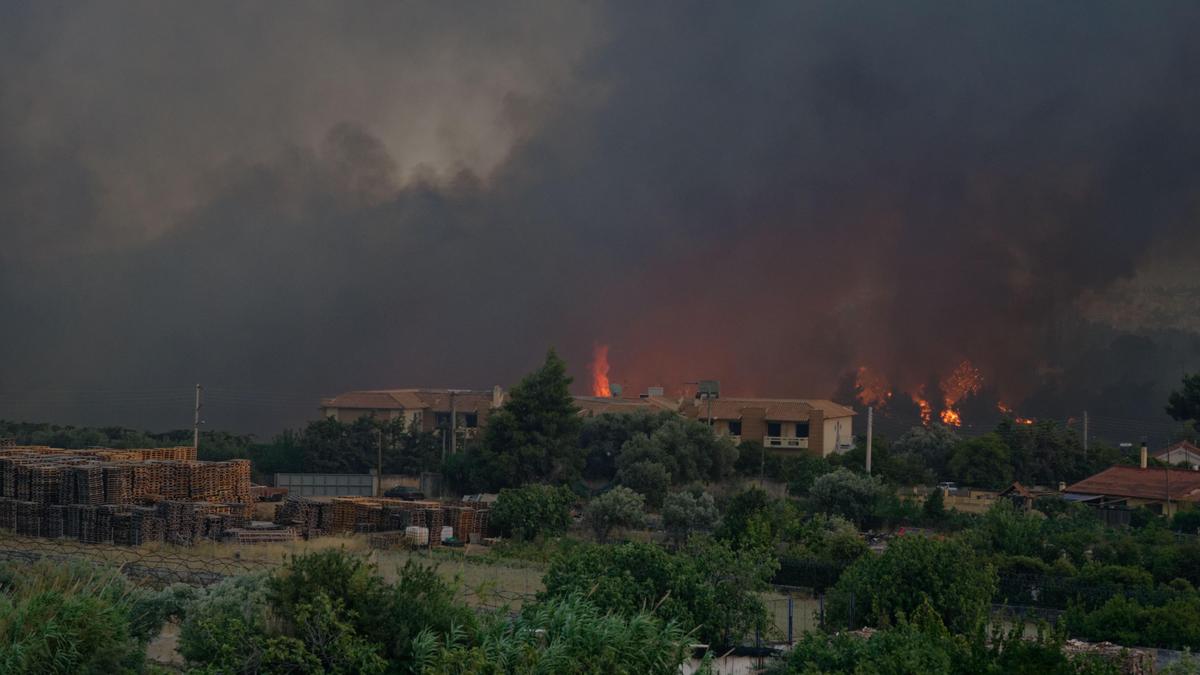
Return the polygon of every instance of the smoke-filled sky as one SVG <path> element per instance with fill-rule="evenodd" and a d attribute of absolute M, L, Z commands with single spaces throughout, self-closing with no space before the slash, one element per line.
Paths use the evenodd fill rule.
<path fill-rule="evenodd" d="M 45 2 L 0 4 L 0 417 L 171 428 L 190 425 L 192 383 L 206 384 L 208 426 L 266 433 L 315 415 L 317 398 L 351 388 L 510 385 L 555 346 L 569 361 L 582 393 L 593 344 L 610 344 L 611 378 L 631 391 L 713 377 L 730 393 L 829 397 L 859 365 L 878 371 L 898 390 L 912 390 L 969 358 L 998 396 L 1053 414 L 1090 406 L 1132 416 L 1161 412 L 1162 396 L 1184 370 L 1200 368 L 1200 123 L 1200 6 L 1193 2 L 972 3 L 816 2 L 702 3 L 288 3 Z"/>

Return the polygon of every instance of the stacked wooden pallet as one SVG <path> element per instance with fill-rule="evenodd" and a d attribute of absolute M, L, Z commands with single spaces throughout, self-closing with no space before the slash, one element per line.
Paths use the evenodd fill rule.
<path fill-rule="evenodd" d="M 288 527 L 274 529 L 256 528 L 232 528 L 225 531 L 225 540 L 239 544 L 256 544 L 285 543 L 295 541 L 297 534 L 295 529 Z"/>
<path fill-rule="evenodd" d="M 288 496 L 276 512 L 275 523 L 280 525 L 293 526 L 302 536 L 307 537 L 325 534 L 332 531 L 334 507 L 332 503 L 319 501 L 303 497 Z"/>
<path fill-rule="evenodd" d="M 14 523 L 17 534 L 32 536 L 39 536 L 41 532 L 41 505 L 31 501 L 15 501 L 14 506 Z"/>
<path fill-rule="evenodd" d="M 103 467 L 104 503 L 115 504 L 128 504 L 133 502 L 133 493 L 134 471 L 133 465 L 125 463 L 115 463 Z"/>

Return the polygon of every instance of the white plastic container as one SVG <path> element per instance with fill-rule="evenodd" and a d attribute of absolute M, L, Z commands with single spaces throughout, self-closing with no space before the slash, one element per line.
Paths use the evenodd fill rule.
<path fill-rule="evenodd" d="M 441 541 L 445 542 L 453 538 L 454 535 L 452 526 L 443 526 L 441 529 Z"/>
<path fill-rule="evenodd" d="M 405 530 L 406 537 L 415 544 L 421 546 L 425 546 L 429 544 L 429 531 L 427 527 L 413 526 L 408 526 Z"/>

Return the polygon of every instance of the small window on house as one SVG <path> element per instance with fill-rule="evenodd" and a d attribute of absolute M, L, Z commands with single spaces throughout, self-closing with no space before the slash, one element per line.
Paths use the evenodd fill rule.
<path fill-rule="evenodd" d="M 797 422 L 796 425 L 796 436 L 799 438 L 805 438 L 809 437 L 810 431 L 809 426 L 809 422 Z"/>
<path fill-rule="evenodd" d="M 435 426 L 439 428 L 448 428 L 450 425 L 451 417 L 450 413 L 436 412 L 435 415 Z"/>
<path fill-rule="evenodd" d="M 475 413 L 468 413 L 464 415 L 464 426 L 467 428 L 474 428 L 478 426 L 478 415 Z"/>
<path fill-rule="evenodd" d="M 781 423 L 777 422 L 767 422 L 767 436 L 778 437 L 782 435 L 782 427 Z"/>
<path fill-rule="evenodd" d="M 729 434 L 735 436 L 740 436 L 742 432 L 742 425 L 740 420 L 732 420 L 728 422 Z"/>

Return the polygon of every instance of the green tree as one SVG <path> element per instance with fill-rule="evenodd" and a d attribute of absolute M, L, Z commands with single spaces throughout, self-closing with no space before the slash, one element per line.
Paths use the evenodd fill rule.
<path fill-rule="evenodd" d="M 663 525 L 669 535 L 677 544 L 685 542 L 694 531 L 711 531 L 715 527 L 720 516 L 712 495 L 706 492 L 696 494 L 684 491 L 667 494 L 662 507 L 662 517 Z"/>
<path fill-rule="evenodd" d="M 925 501 L 922 508 L 923 514 L 928 521 L 935 523 L 940 522 L 946 516 L 943 492 L 939 487 L 930 492 Z"/>
<path fill-rule="evenodd" d="M 955 447 L 950 463 L 950 473 L 960 482 L 975 487 L 999 489 L 1012 483 L 1012 475 L 1009 448 L 997 434 L 992 433 L 979 437 L 960 441 Z"/>
<path fill-rule="evenodd" d="M 820 476 L 814 480 L 809 492 L 814 505 L 824 513 L 841 515 L 857 525 L 861 525 L 871 512 L 883 492 L 883 487 L 877 478 L 856 473 L 844 468 L 840 468 L 834 472 Z"/>
<path fill-rule="evenodd" d="M 640 410 L 630 413 L 608 413 L 584 418 L 581 430 L 580 443 L 586 454 L 585 477 L 591 479 L 614 479 L 617 469 L 617 460 L 625 443 L 638 435 L 650 436 L 666 422 L 676 418 L 676 414 L 666 411 L 654 412 Z"/>
<path fill-rule="evenodd" d="M 583 520 L 593 532 L 599 542 L 604 543 L 613 529 L 620 528 L 642 527 L 645 523 L 644 504 L 644 497 L 626 487 L 618 486 L 595 498 L 584 508 Z"/>
<path fill-rule="evenodd" d="M 1200 373 L 1183 375 L 1180 388 L 1169 395 L 1166 411 L 1173 419 L 1191 424 L 1194 430 L 1196 424 L 1200 419 Z"/>
<path fill-rule="evenodd" d="M 563 482 L 577 478 L 583 469 L 584 455 L 579 445 L 581 421 L 569 389 L 572 379 L 567 375 L 564 361 L 551 349 L 541 367 L 521 380 L 511 391 L 505 404 L 489 417 L 482 441 L 482 460 L 486 462 L 497 487 L 514 487 L 530 482 Z"/>
<path fill-rule="evenodd" d="M 664 620 L 673 620 L 686 630 L 697 629 L 697 640 L 717 645 L 735 643 L 754 630 L 766 628 L 766 609 L 758 593 L 764 589 L 778 565 L 772 557 L 756 551 L 735 551 L 727 545 L 696 535 L 681 552 L 672 554 L 657 545 L 641 543 L 610 545 L 590 545 L 575 548 L 554 559 L 544 578 L 545 590 L 539 599 L 568 597 L 574 594 L 584 595 L 602 610 L 630 617 L 649 610 Z"/>
<path fill-rule="evenodd" d="M 995 569 L 960 540 L 940 540 L 918 536 L 904 536 L 892 540 L 883 554 L 862 556 L 846 569 L 830 594 L 827 603 L 827 614 L 834 625 L 867 625 L 881 627 L 895 625 L 901 615 L 909 616 L 923 604 L 928 603 L 954 632 L 970 634 L 985 624 L 998 581 Z"/>
<path fill-rule="evenodd" d="M 564 486 L 555 486 L 532 484 L 517 488 L 502 489 L 491 512 L 491 523 L 502 535 L 527 540 L 542 536 L 559 536 L 566 532 L 571 522 L 571 507 L 575 499 L 574 494 Z"/>
<path fill-rule="evenodd" d="M 889 454 L 892 462 L 906 466 L 913 483 L 922 482 L 931 482 L 934 477 L 945 476 L 953 450 L 960 440 L 953 428 L 942 424 L 935 423 L 928 426 L 919 426 L 913 427 L 890 445 Z M 909 484 L 909 480 L 897 480 L 901 484 Z"/>
<path fill-rule="evenodd" d="M 651 461 L 640 461 L 622 466 L 617 475 L 618 482 L 644 496 L 647 506 L 654 508 L 662 507 L 663 499 L 671 484 L 671 475 L 662 463 Z"/>
<path fill-rule="evenodd" d="M 773 550 L 777 542 L 789 537 L 798 521 L 796 512 L 791 503 L 771 497 L 761 488 L 751 486 L 729 498 L 725 504 L 720 526 L 716 533 L 717 538 L 730 542 L 733 547 L 740 549 L 756 548 L 762 550 Z"/>

